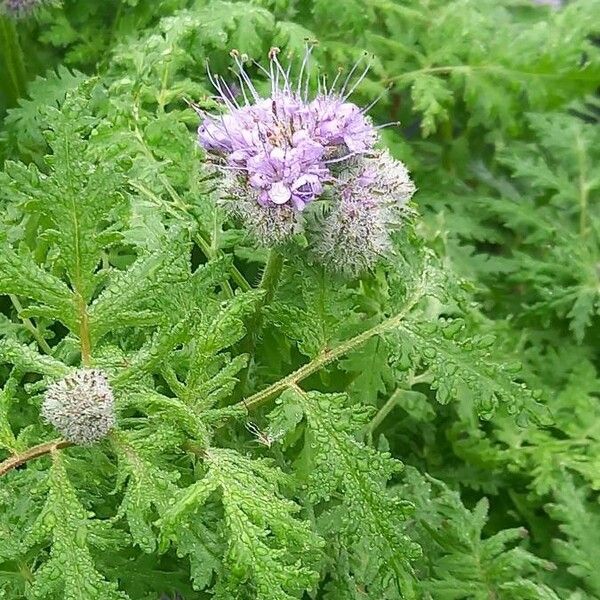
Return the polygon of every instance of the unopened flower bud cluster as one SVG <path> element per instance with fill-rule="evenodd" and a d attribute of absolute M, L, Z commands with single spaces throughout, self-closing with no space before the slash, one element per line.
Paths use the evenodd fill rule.
<path fill-rule="evenodd" d="M 83 445 L 90 444 L 104 438 L 115 425 L 114 396 L 107 379 L 102 371 L 95 369 L 80 369 L 50 385 L 47 390 L 43 401 L 41 413 L 44 419 L 53 425 L 63 436 L 67 440 L 74 443 Z"/>

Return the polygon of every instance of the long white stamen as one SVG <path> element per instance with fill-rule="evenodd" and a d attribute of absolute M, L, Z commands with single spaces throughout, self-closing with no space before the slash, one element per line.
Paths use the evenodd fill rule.
<path fill-rule="evenodd" d="M 245 88 L 244 82 L 239 73 L 235 71 L 235 74 L 240 84 L 240 87 L 242 95 L 243 96 L 245 105 L 248 106 L 250 105 L 250 102 L 247 96 Z"/>
<path fill-rule="evenodd" d="M 288 65 L 288 67 L 285 74 L 286 81 L 289 88 L 290 76 L 292 63 L 291 59 L 290 62 Z M 291 91 L 291 88 L 290 88 L 286 91 Z"/>
<path fill-rule="evenodd" d="M 341 75 L 342 71 L 341 67 L 340 69 L 339 67 L 336 75 L 331 86 L 330 91 L 329 89 L 329 94 L 333 94 L 334 91 L 337 83 Z"/>
<path fill-rule="evenodd" d="M 326 165 L 327 164 L 333 164 L 344 161 L 348 159 L 358 155 L 360 153 L 352 152 L 350 153 L 345 155 L 341 157 L 324 161 Z"/>
<path fill-rule="evenodd" d="M 218 91 L 221 98 L 226 105 L 230 110 L 234 110 L 239 107 L 233 95 L 225 83 L 224 79 L 221 77 L 220 79 L 229 91 L 229 96 L 224 92 L 219 81 L 219 76 L 217 75 L 213 76 L 207 63 L 207 73 L 210 81 L 214 88 Z"/>
<path fill-rule="evenodd" d="M 279 75 L 277 71 L 276 73 L 274 69 L 274 64 L 273 60 L 270 60 L 269 65 L 269 69 L 270 73 L 269 77 L 271 84 L 271 91 L 273 96 L 278 89 L 278 79 Z"/>
<path fill-rule="evenodd" d="M 272 53 L 272 57 L 271 59 L 272 63 L 274 63 L 277 70 L 277 80 L 280 73 L 283 78 L 284 80 L 284 91 L 289 92 L 291 90 L 288 77 L 286 73 L 283 69 L 277 58 L 276 53 Z M 279 83 L 276 88 L 279 89 Z"/>
<path fill-rule="evenodd" d="M 401 123 L 398 121 L 392 121 L 394 122 L 389 122 L 373 127 L 373 129 L 377 130 L 392 126 L 399 126 Z"/>
<path fill-rule="evenodd" d="M 239 53 L 235 52 L 232 55 L 239 70 L 240 74 L 247 86 L 255 102 L 259 102 L 260 98 L 251 80 L 245 71 L 243 64 L 239 57 Z"/>
<path fill-rule="evenodd" d="M 308 102 L 308 97 L 310 78 L 310 74 L 308 71 L 307 74 L 304 88 L 304 92 L 303 96 L 304 102 Z"/>
<path fill-rule="evenodd" d="M 302 88 L 303 77 L 305 69 L 311 53 L 313 46 L 307 46 L 301 65 L 297 87 L 297 93 L 299 96 Z"/>
<path fill-rule="evenodd" d="M 269 78 L 271 77 L 270 73 L 257 61 L 254 59 L 252 59 L 252 64 L 256 67 L 261 71 L 262 71 L 264 75 L 265 75 Z"/>
<path fill-rule="evenodd" d="M 241 108 L 235 97 L 235 96 L 231 89 L 222 76 L 221 78 L 220 76 L 220 82 L 222 86 L 223 86 L 227 93 L 228 99 L 230 100 L 230 104 L 236 108 L 236 109 L 240 109 Z"/>
<path fill-rule="evenodd" d="M 386 87 L 386 89 L 377 96 L 370 104 L 360 110 L 362 114 L 366 114 L 378 103 L 380 99 L 390 91 L 391 87 L 390 85 L 390 87 Z"/>
<path fill-rule="evenodd" d="M 340 96 L 344 96 L 345 95 L 345 91 L 347 87 L 351 80 L 351 79 L 359 65 L 362 61 L 364 57 L 365 56 L 362 57 L 356 61 L 349 73 L 339 94 Z M 366 57 L 366 52 L 365 55 Z"/>
<path fill-rule="evenodd" d="M 344 101 L 348 99 L 357 88 L 364 79 L 366 76 L 371 67 L 370 63 L 369 62 L 363 72 L 358 79 L 354 84 L 350 90 L 346 93 L 343 99 Z"/>

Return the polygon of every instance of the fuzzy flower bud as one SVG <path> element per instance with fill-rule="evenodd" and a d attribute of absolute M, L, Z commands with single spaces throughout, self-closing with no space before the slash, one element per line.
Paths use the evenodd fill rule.
<path fill-rule="evenodd" d="M 347 166 L 338 176 L 336 191 L 337 199 L 319 226 L 313 250 L 319 260 L 333 270 L 347 275 L 356 276 L 373 269 L 379 260 L 392 254 L 391 231 L 400 225 L 407 209 L 407 203 L 415 192 L 415 187 L 404 164 L 392 158 L 386 150 L 367 157 L 362 157 Z"/>
<path fill-rule="evenodd" d="M 81 445 L 90 444 L 103 438 L 115 426 L 114 398 L 112 391 L 105 375 L 102 371 L 95 369 L 80 369 L 49 386 L 44 397 L 41 413 L 44 419 L 55 427 L 68 441 Z"/>
<path fill-rule="evenodd" d="M 226 173 L 223 178 L 219 194 L 219 204 L 234 218 L 239 220 L 245 224 L 248 231 L 253 238 L 262 242 L 265 246 L 274 247 L 281 245 L 293 235 L 299 228 L 296 216 L 291 206 L 287 204 L 280 205 L 268 204 L 264 206 L 259 203 L 255 193 L 249 192 L 240 181 L 238 177 L 231 173 Z"/>

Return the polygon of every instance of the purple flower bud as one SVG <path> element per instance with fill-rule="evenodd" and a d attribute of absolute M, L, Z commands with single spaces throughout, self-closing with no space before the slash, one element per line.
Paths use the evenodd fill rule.
<path fill-rule="evenodd" d="M 102 371 L 93 369 L 80 369 L 49 386 L 44 397 L 41 413 L 44 419 L 53 425 L 67 440 L 77 444 L 90 444 L 103 438 L 115 426 L 114 400 L 113 394 L 105 375 Z"/>

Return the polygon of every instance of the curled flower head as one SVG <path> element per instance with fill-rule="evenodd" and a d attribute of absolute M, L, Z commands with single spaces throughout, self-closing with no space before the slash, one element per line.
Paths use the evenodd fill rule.
<path fill-rule="evenodd" d="M 379 260 L 390 255 L 393 247 L 390 234 L 402 221 L 407 209 L 407 204 L 414 193 L 415 187 L 404 164 L 394 159 L 384 150 L 353 161 L 339 174 L 338 182 L 339 199 L 332 206 L 319 227 L 313 250 L 320 261 L 334 271 L 353 276 L 372 270 Z"/>
<path fill-rule="evenodd" d="M 106 377 L 102 371 L 94 369 L 80 369 L 49 386 L 45 395 L 41 411 L 43 418 L 54 426 L 67 440 L 76 444 L 90 444 L 103 438 L 115 426 L 114 400 L 112 391 Z"/>
<path fill-rule="evenodd" d="M 309 76 L 307 70 L 311 49 L 307 49 L 297 81 L 291 81 L 289 68 L 285 71 L 278 59 L 278 50 L 274 48 L 269 54 L 270 70 L 262 69 L 272 83 L 268 99 L 261 97 L 246 72 L 242 58 L 237 52 L 232 53 L 239 71 L 239 80 L 243 101 L 238 104 L 224 78 L 208 73 L 226 109 L 225 115 L 203 114 L 203 121 L 199 129 L 199 143 L 215 161 L 222 171 L 231 170 L 256 197 L 256 201 L 263 206 L 289 204 L 296 213 L 322 194 L 326 184 L 332 181 L 330 164 L 373 149 L 376 139 L 376 131 L 366 115 L 358 106 L 348 101 L 348 97 L 366 74 L 367 68 L 352 87 L 348 90 L 349 78 L 338 92 L 333 85 L 329 90 L 323 81 L 321 89 L 314 99 L 308 97 Z"/>
<path fill-rule="evenodd" d="M 198 131 L 199 144 L 207 153 L 210 163 L 221 173 L 220 202 L 230 215 L 241 220 L 257 241 L 267 246 L 281 245 L 304 228 L 304 208 L 320 199 L 328 207 L 325 218 L 316 221 L 319 226 L 306 231 L 309 244 L 321 261 L 340 271 L 355 274 L 371 269 L 378 259 L 391 251 L 390 229 L 398 223 L 401 211 L 414 192 L 414 187 L 403 164 L 393 159 L 387 151 L 377 150 L 378 132 L 367 114 L 372 104 L 364 110 L 349 100 L 351 95 L 367 74 L 369 65 L 361 69 L 357 61 L 342 84 L 340 72 L 329 87 L 323 78 L 314 97 L 309 95 L 309 63 L 311 48 L 307 49 L 296 80 L 292 80 L 289 66 L 286 70 L 278 60 L 279 51 L 275 47 L 269 54 L 269 70 L 257 65 L 270 82 L 268 97 L 261 96 L 244 68 L 245 58 L 236 52 L 232 52 L 238 71 L 240 100 L 221 76 L 208 74 L 225 112 L 217 115 L 200 112 L 203 119 Z"/>

